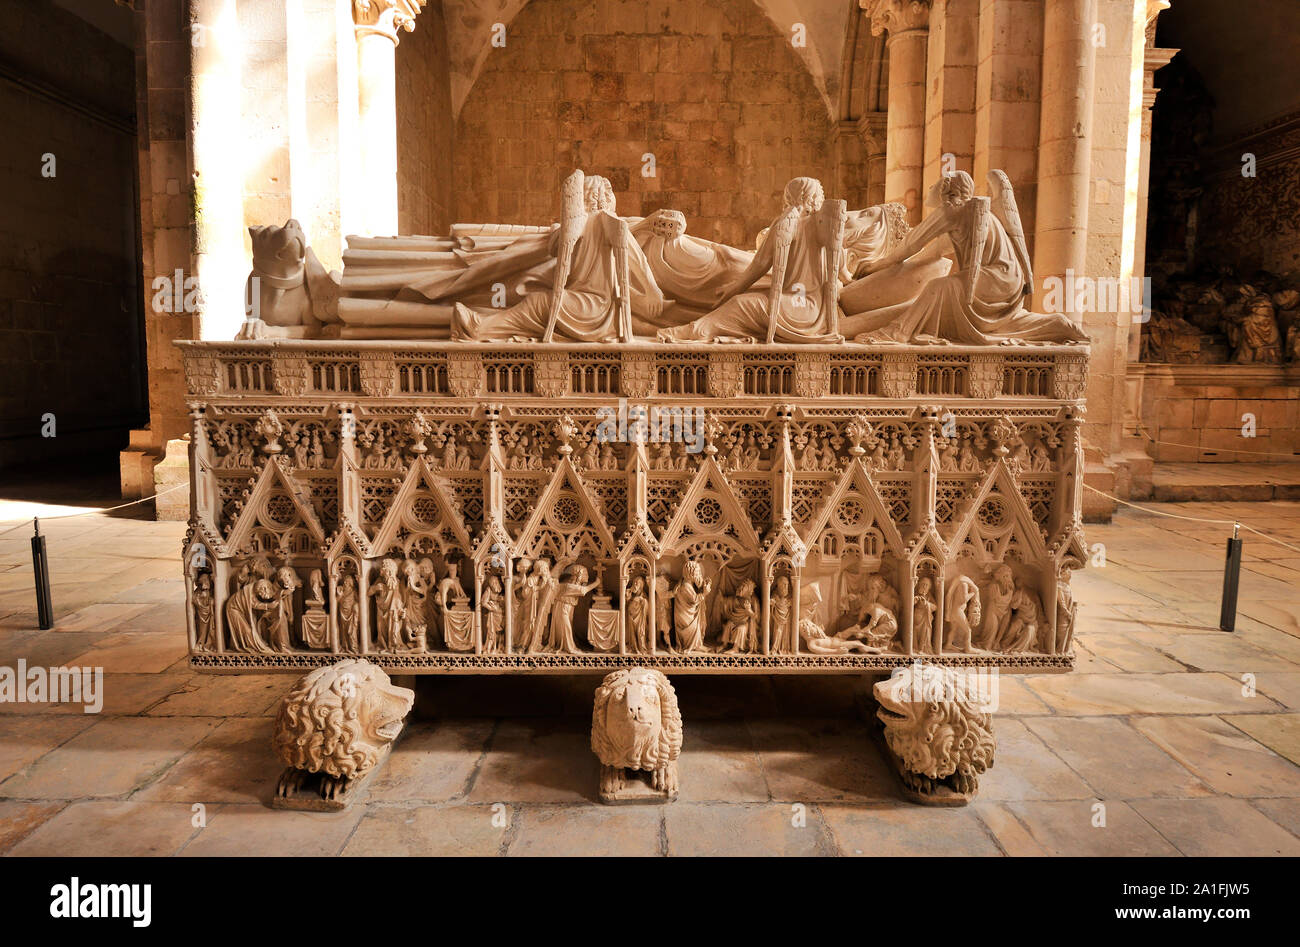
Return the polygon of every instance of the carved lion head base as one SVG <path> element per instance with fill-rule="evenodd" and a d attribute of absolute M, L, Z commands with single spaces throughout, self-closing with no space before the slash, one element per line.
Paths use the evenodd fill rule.
<path fill-rule="evenodd" d="M 661 671 L 635 667 L 611 672 L 596 691 L 592 724 L 591 745 L 601 764 L 600 799 L 606 803 L 672 800 L 678 792 L 677 762 L 682 744 L 682 722 L 675 691 Z"/>
<path fill-rule="evenodd" d="M 995 745 L 990 714 L 965 687 L 959 674 L 951 668 L 917 663 L 874 685 L 878 718 L 883 728 L 884 743 L 909 800 L 929 805 L 964 805 L 974 796 L 978 785 L 978 776 L 992 765 Z"/>
<path fill-rule="evenodd" d="M 414 691 L 393 685 L 385 671 L 363 659 L 349 659 L 316 670 L 301 678 L 280 703 L 272 742 L 278 756 L 288 767 L 281 776 L 272 805 L 279 808 L 338 810 L 348 807 L 362 784 L 389 752 L 414 701 Z"/>

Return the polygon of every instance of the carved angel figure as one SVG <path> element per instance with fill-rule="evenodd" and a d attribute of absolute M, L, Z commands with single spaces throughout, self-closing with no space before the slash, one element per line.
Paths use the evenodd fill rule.
<path fill-rule="evenodd" d="M 784 191 L 785 210 L 771 225 L 769 234 L 740 278 L 726 291 L 718 308 L 691 323 L 658 332 L 662 342 L 723 340 L 795 343 L 843 341 L 838 330 L 838 293 L 846 210 L 844 201 L 825 201 L 821 184 L 813 178 L 801 177 L 791 180 Z M 771 280 L 766 291 L 747 291 L 770 270 Z"/>
<path fill-rule="evenodd" d="M 993 344 L 1005 341 L 1065 343 L 1089 341 L 1081 328 L 1062 315 L 1029 313 L 1022 301 L 1033 292 L 1033 277 L 1020 218 L 1009 179 L 996 169 L 989 174 L 990 197 L 975 197 L 972 178 L 963 170 L 945 174 L 934 184 L 927 202 L 934 210 L 889 254 L 867 268 L 873 272 L 909 259 L 939 237 L 948 236 L 956 252 L 957 272 L 926 284 L 919 297 L 891 321 L 858 335 L 858 341 L 949 342 L 968 344 Z"/>
<path fill-rule="evenodd" d="M 550 342 L 554 339 L 583 342 L 632 341 L 632 316 L 653 321 L 663 311 L 664 299 L 639 244 L 633 238 L 627 223 L 616 214 L 612 184 L 601 176 L 586 177 L 579 169 L 565 180 L 562 191 L 562 221 L 552 235 L 549 250 L 557 259 L 553 290 L 533 292 L 508 309 L 480 313 L 456 302 L 450 331 L 454 340 L 492 341 L 509 339 Z"/>

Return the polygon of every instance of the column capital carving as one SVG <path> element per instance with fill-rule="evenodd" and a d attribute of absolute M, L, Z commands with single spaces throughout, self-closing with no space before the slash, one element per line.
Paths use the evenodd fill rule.
<path fill-rule="evenodd" d="M 1145 40 L 1147 47 L 1154 47 L 1158 15 L 1171 6 L 1171 0 L 1147 0 L 1146 7 Z"/>
<path fill-rule="evenodd" d="M 369 35 L 380 35 L 389 39 L 396 45 L 399 41 L 398 31 L 413 32 L 416 17 L 428 0 L 353 0 L 352 11 L 354 26 L 358 38 Z"/>
<path fill-rule="evenodd" d="M 887 138 L 887 112 L 883 111 L 876 112 L 865 112 L 857 120 L 858 133 L 869 155 L 884 154 L 886 150 Z"/>
<path fill-rule="evenodd" d="M 870 19 L 872 34 L 877 35 L 887 31 L 891 38 L 910 31 L 928 31 L 931 0 L 859 0 L 859 4 Z"/>

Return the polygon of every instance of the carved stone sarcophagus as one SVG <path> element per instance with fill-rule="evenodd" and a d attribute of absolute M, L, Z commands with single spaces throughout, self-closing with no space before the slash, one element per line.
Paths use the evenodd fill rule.
<path fill-rule="evenodd" d="M 1088 350 L 1082 346 L 751 345 L 573 344 L 268 340 L 182 343 L 192 416 L 192 518 L 184 552 L 192 666 L 207 670 L 306 670 L 357 655 L 395 673 L 609 670 L 634 664 L 669 672 L 885 671 L 928 656 L 947 664 L 1042 670 L 1072 667 L 1070 571 L 1083 566 L 1081 423 Z"/>

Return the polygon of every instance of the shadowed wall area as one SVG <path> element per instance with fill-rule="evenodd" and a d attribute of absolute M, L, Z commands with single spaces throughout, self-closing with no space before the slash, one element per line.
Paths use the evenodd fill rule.
<path fill-rule="evenodd" d="M 833 127 L 825 102 L 788 40 L 751 0 L 703 4 L 690 0 L 632 0 L 594 5 L 584 0 L 533 0 L 509 25 L 505 47 L 493 50 L 458 116 L 455 138 L 455 220 L 542 224 L 557 217 L 560 181 L 575 167 L 608 177 L 615 187 L 620 214 L 637 216 L 665 206 L 684 212 L 692 234 L 747 247 L 779 209 L 779 195 L 788 178 L 803 174 L 834 182 Z M 655 177 L 642 176 L 645 153 L 654 155 Z"/>
<path fill-rule="evenodd" d="M 57 6 L 14 0 L 0 0 L 0 125 L 0 182 L 4 211 L 0 215 L 0 468 L 122 447 L 129 428 L 140 424 L 145 416 L 134 180 L 134 63 L 131 49 Z M 55 437 L 42 437 L 42 417 L 53 414 Z"/>

